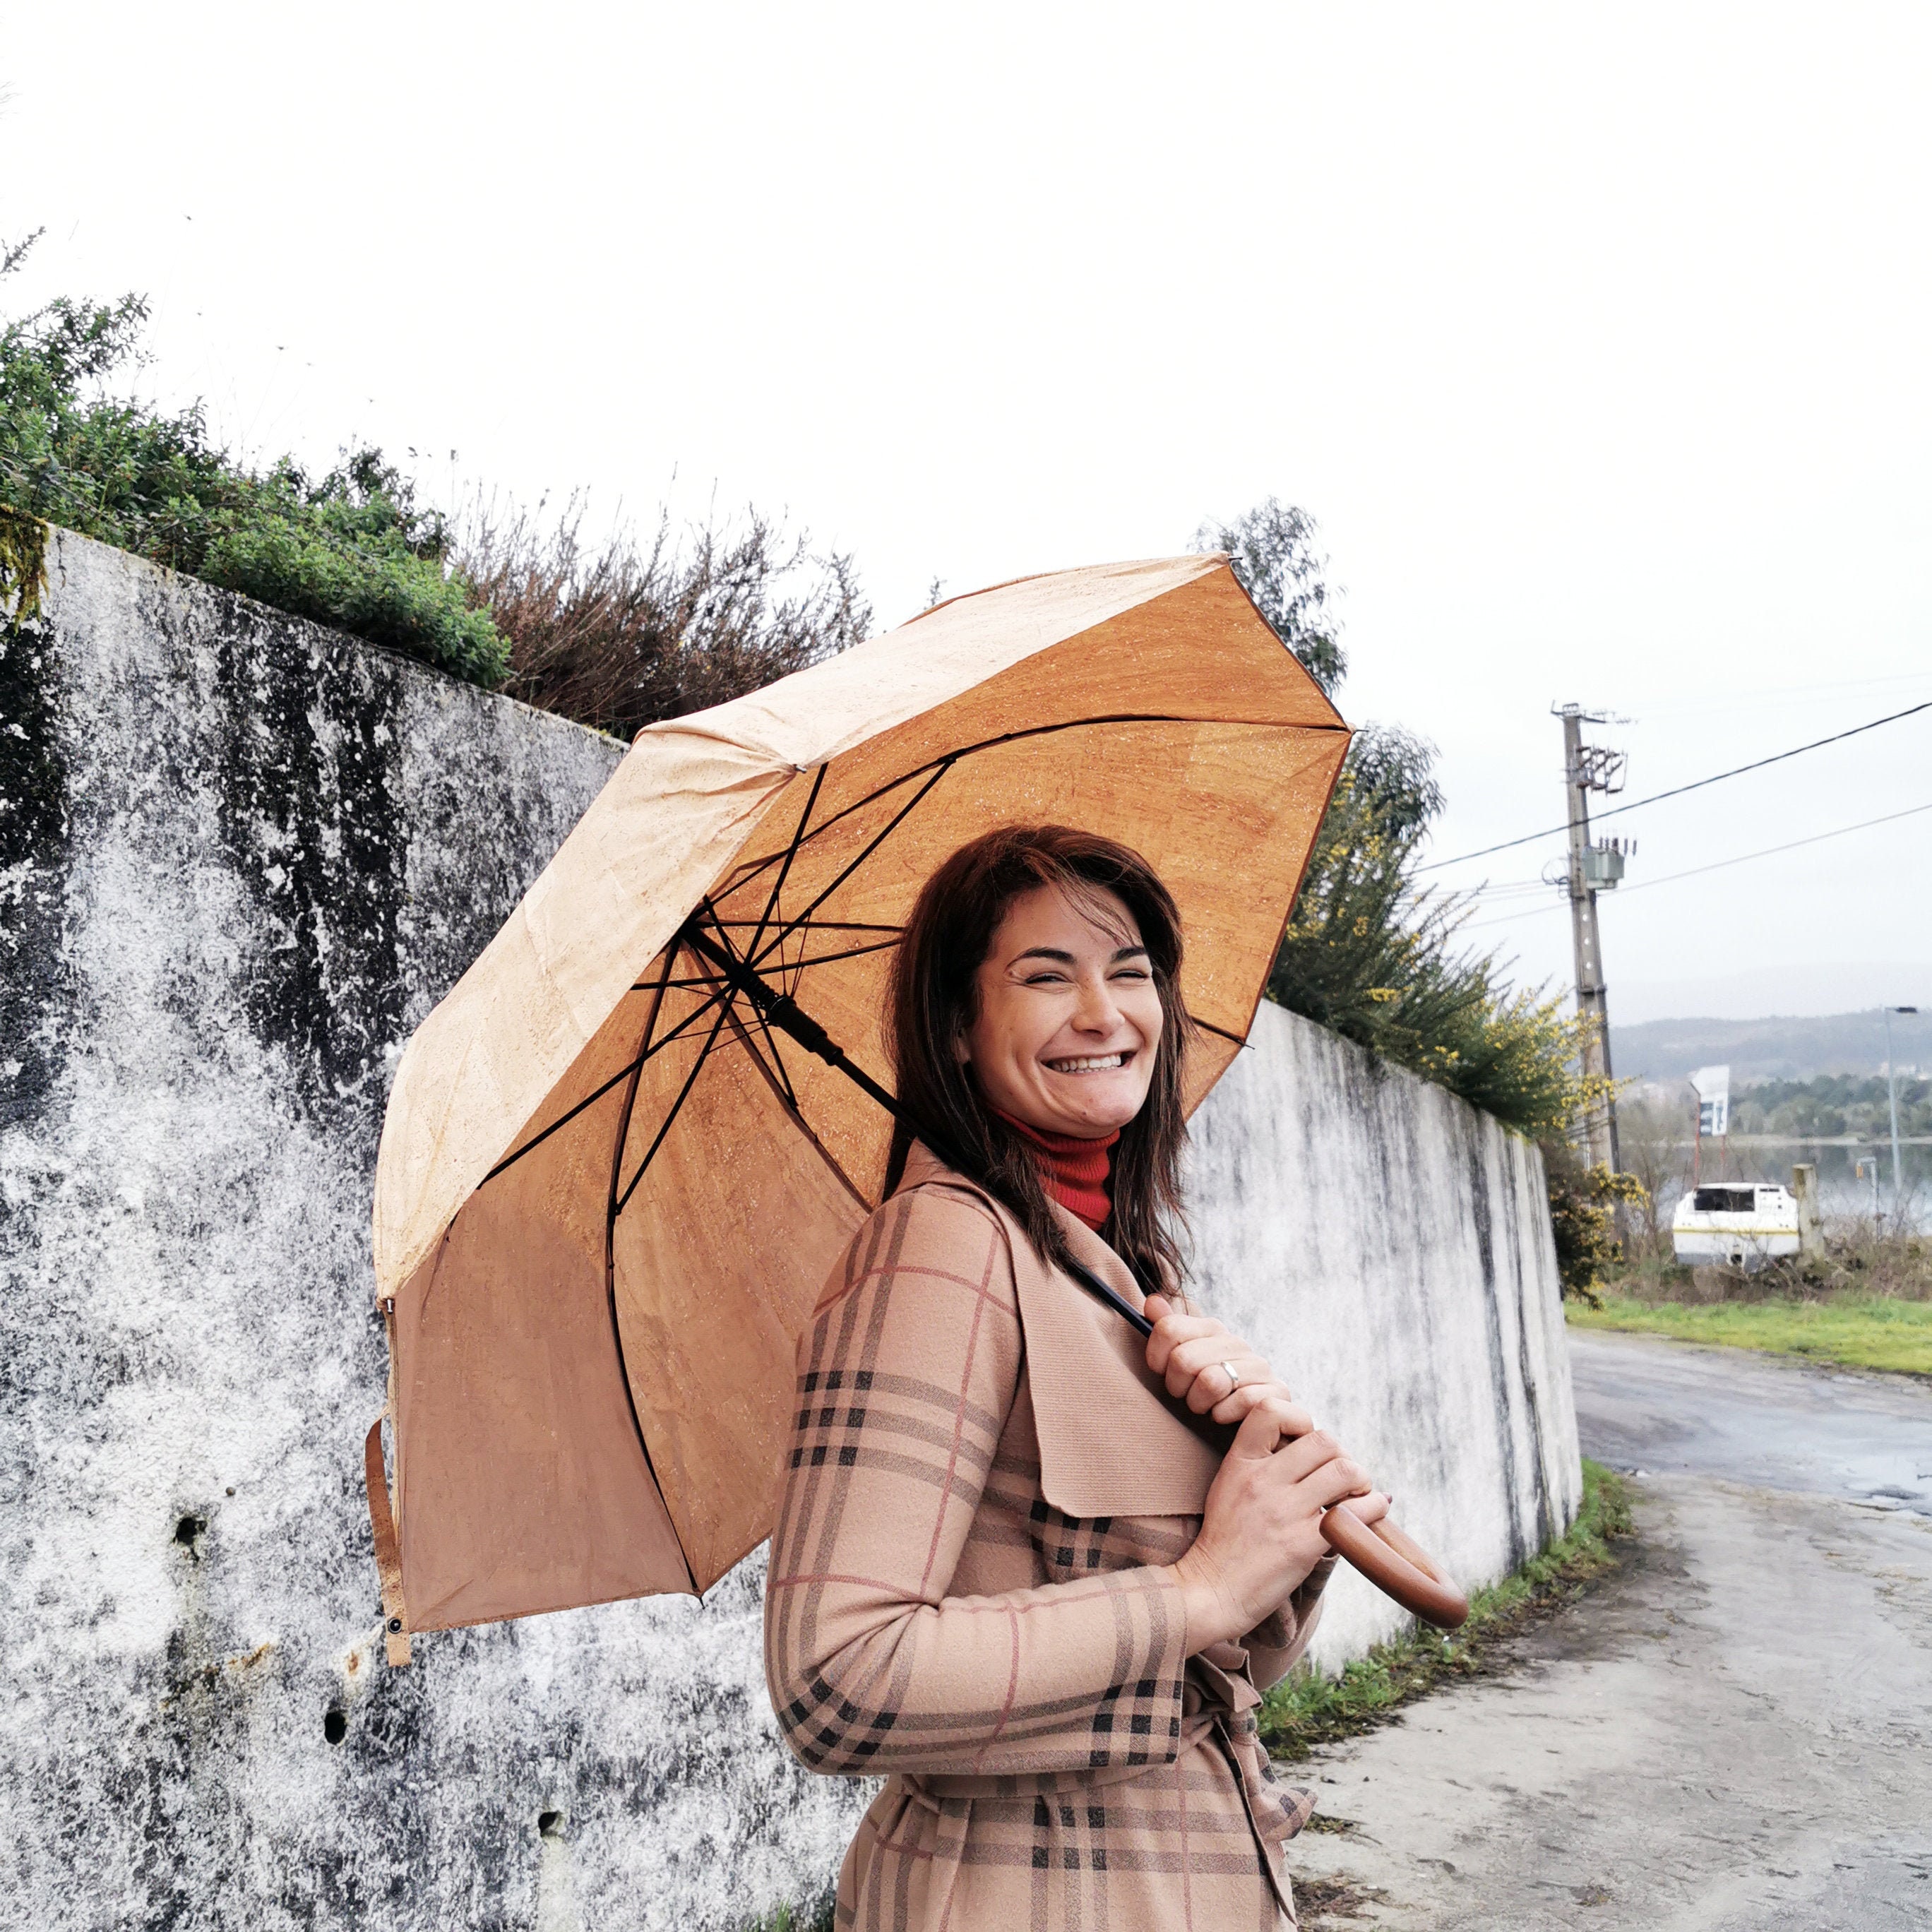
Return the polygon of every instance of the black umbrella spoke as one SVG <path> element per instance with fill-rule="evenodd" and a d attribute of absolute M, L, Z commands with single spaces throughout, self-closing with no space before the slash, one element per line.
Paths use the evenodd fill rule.
<path fill-rule="evenodd" d="M 1031 739 L 1067 731 L 1114 725 L 1155 724 L 1250 726 L 1312 733 L 1346 733 L 1351 728 L 1342 724 L 1284 726 L 1280 719 L 1185 716 L 1173 714 L 1124 712 L 1071 718 L 1004 733 L 952 749 L 934 761 L 940 770 L 975 754 Z M 923 765 L 899 775 L 828 816 L 808 836 L 814 840 L 840 823 L 934 769 Z M 731 890 L 735 892 L 782 860 L 783 854 L 775 851 L 747 866 L 735 880 Z"/>
<path fill-rule="evenodd" d="M 664 992 L 672 982 L 670 976 L 682 942 L 675 939 L 663 952 L 663 971 L 652 989 L 653 994 L 639 1042 L 638 1054 L 632 1066 L 632 1080 L 626 1095 L 613 1146 L 606 1220 L 606 1276 L 610 1277 L 614 1264 L 611 1247 L 611 1232 L 618 1210 L 617 1195 L 624 1148 L 626 1142 L 642 1069 L 652 1052 L 652 1038 L 662 1007 Z M 614 1279 L 606 1283 L 612 1290 L 614 1334 L 616 1330 Z M 617 1336 L 620 1356 L 622 1353 L 621 1334 Z"/>
<path fill-rule="evenodd" d="M 1238 1047 L 1245 1047 L 1248 1043 L 1245 1037 L 1207 1022 L 1190 1012 L 1188 1017 L 1191 1024 L 1202 1030 L 1228 1041 Z"/>
<path fill-rule="evenodd" d="M 799 920 L 786 922 L 787 932 L 878 932 L 898 934 L 903 932 L 903 926 L 887 922 L 812 920 L 801 916 Z M 747 919 L 719 918 L 710 912 L 711 902 L 707 900 L 701 909 L 709 914 L 706 923 L 722 932 L 758 926 L 760 922 Z"/>
<path fill-rule="evenodd" d="M 794 971 L 822 966 L 880 952 L 894 950 L 902 944 L 902 936 L 896 935 L 891 938 L 833 952 L 800 959 L 794 963 Z"/>
<path fill-rule="evenodd" d="M 755 1001 L 749 1001 L 752 1013 L 770 1056 L 767 1077 L 780 1092 L 793 1112 L 802 1115 L 795 1089 L 765 1015 Z M 724 931 L 714 903 L 707 896 L 694 915 L 694 920 L 710 928 L 717 946 L 735 963 L 746 964 L 746 956 L 733 944 L 730 934 Z M 754 1060 L 763 1060 L 756 1042 L 735 1012 L 730 1016 L 734 1028 Z"/>
<path fill-rule="evenodd" d="M 641 1067 L 643 1058 L 632 1060 L 527 1142 L 507 1155 L 487 1174 L 479 1187 L 488 1184 L 532 1151 Z"/>
<path fill-rule="evenodd" d="M 723 1000 L 728 1002 L 731 996 L 728 988 L 721 986 L 714 980 L 707 982 L 716 988 L 710 996 L 659 1039 L 652 1042 L 643 1056 L 644 1060 L 656 1056 L 658 1053 L 690 1036 L 692 1029 Z"/>
<path fill-rule="evenodd" d="M 731 1012 L 731 1001 L 728 997 L 722 1004 L 712 1028 L 629 1184 L 623 1189 L 612 1212 L 613 1218 L 620 1216 L 675 1122 Z"/>
<path fill-rule="evenodd" d="M 764 1015 L 752 1009 L 783 1094 L 794 1114 L 801 1112 L 796 1095 L 774 1037 Z M 747 1035 L 745 1040 L 748 1050 L 757 1054 L 756 1044 Z"/>
<path fill-rule="evenodd" d="M 813 838 L 892 793 L 922 777 L 931 767 L 922 766 L 890 780 L 868 794 L 835 812 L 809 835 Z M 785 855 L 772 852 L 748 866 L 734 881 L 730 890 L 737 891 L 772 866 L 780 863 Z M 941 768 L 951 764 L 956 758 L 984 747 L 976 746 L 944 755 L 938 762 Z M 1048 727 L 1049 730 L 1066 727 Z M 749 924 L 749 920 L 733 922 Z"/>
<path fill-rule="evenodd" d="M 798 991 L 804 970 L 893 950 L 901 944 L 901 939 L 896 938 L 814 957 L 800 958 L 786 968 L 790 976 L 788 982 L 780 975 L 785 992 L 795 996 Z"/>
<path fill-rule="evenodd" d="M 797 920 L 786 922 L 777 938 L 761 954 L 754 956 L 748 962 L 756 968 L 771 952 L 818 910 L 884 842 L 950 769 L 955 760 L 950 756 L 939 762 L 913 796 L 825 888 L 818 894 Z"/>
<path fill-rule="evenodd" d="M 808 796 L 765 908 L 747 950 L 748 956 L 756 957 L 762 938 L 775 912 L 795 856 L 806 835 L 807 828 L 829 765 L 823 763 L 817 769 Z"/>
<path fill-rule="evenodd" d="M 818 920 L 801 916 L 798 920 L 785 922 L 778 939 L 784 942 L 796 936 L 802 946 L 813 934 L 842 937 L 850 934 L 875 934 L 890 936 L 884 942 L 887 946 L 897 945 L 903 936 L 903 927 L 887 922 Z M 707 901 L 706 907 L 707 926 L 714 930 L 720 940 L 729 944 L 730 933 L 761 928 L 763 921 L 718 917 Z M 781 952 L 781 970 L 795 973 L 804 968 L 850 956 L 868 949 L 860 947 L 846 953 L 786 962 Z M 747 956 L 733 946 L 734 956 L 745 959 Z M 764 949 L 769 958 L 770 948 Z"/>
<path fill-rule="evenodd" d="M 632 992 L 649 992 L 655 994 L 640 1042 L 639 1054 L 535 1136 L 500 1161 L 485 1176 L 478 1187 L 497 1177 L 640 1070 L 652 1054 L 651 1038 L 666 986 L 686 983 L 716 986 L 716 977 L 693 982 L 672 982 L 668 976 L 680 943 L 674 940 L 664 958 L 664 978 L 635 983 L 629 990 Z"/>

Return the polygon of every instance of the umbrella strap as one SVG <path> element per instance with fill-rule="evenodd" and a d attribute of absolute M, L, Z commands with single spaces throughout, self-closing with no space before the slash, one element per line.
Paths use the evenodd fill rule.
<path fill-rule="evenodd" d="M 382 1422 L 394 1413 L 394 1303 L 386 1300 L 382 1304 L 391 1349 L 389 1400 L 366 1435 L 364 1449 L 365 1484 L 384 1618 L 385 1648 L 388 1663 L 396 1668 L 407 1666 L 412 1660 L 398 1540 L 391 1494 L 386 1476 L 382 1442 Z"/>
<path fill-rule="evenodd" d="M 1077 1283 L 1144 1336 L 1152 1335 L 1153 1324 L 1147 1317 L 1092 1271 L 1070 1256 L 1061 1264 Z"/>
<path fill-rule="evenodd" d="M 365 1440 L 365 1474 L 370 1520 L 384 1613 L 386 1654 L 391 1666 L 406 1666 L 411 1660 L 399 1551 L 388 1489 L 385 1478 L 382 1441 L 382 1418 L 380 1417 L 370 1426 Z"/>

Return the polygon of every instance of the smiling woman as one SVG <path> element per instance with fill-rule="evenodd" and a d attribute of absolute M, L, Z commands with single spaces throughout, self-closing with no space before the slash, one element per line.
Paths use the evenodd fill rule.
<path fill-rule="evenodd" d="M 976 976 L 977 1017 L 954 1042 L 957 1059 L 972 1067 L 984 1097 L 1008 1120 L 1051 1120 L 1054 1131 L 1079 1138 L 1115 1135 L 1139 1113 L 1151 1078 L 1163 1016 L 1148 949 L 1130 914 L 1112 893 L 1084 904 L 1054 886 L 1040 886 L 1012 904 Z"/>
<path fill-rule="evenodd" d="M 1181 1217 L 1179 1156 L 1185 1136 L 1183 1075 L 1193 1029 L 1177 988 L 1184 943 L 1173 897 L 1143 859 L 1110 840 L 1064 827 L 1007 827 L 972 842 L 941 865 L 921 892 L 898 950 L 889 1028 L 902 1106 L 952 1154 L 976 1168 L 1043 1256 L 1064 1258 L 1038 1157 L 1042 1134 L 1107 1144 L 1112 1246 L 1142 1283 L 1152 1288 L 1180 1280 L 1180 1261 L 1171 1231 Z M 913 1135 L 900 1126 L 888 1162 L 886 1192 L 898 1185 Z"/>
<path fill-rule="evenodd" d="M 1003 828 L 955 853 L 921 892 L 898 949 L 889 1022 L 901 1106 L 958 1165 L 947 1167 L 902 1126 L 893 1145 L 884 1199 L 835 1270 L 800 1349 L 799 1405 L 767 1582 L 766 1664 L 780 1727 L 806 1766 L 832 1774 L 889 1774 L 844 1860 L 835 1922 L 841 1928 L 1258 1927 L 1293 1922 L 1283 1847 L 1308 1817 L 1312 1797 L 1276 1787 L 1256 1726 L 1261 1695 L 1306 1648 L 1333 1562 L 1319 1528 L 1322 1509 L 1346 1496 L 1366 1522 L 1388 1507 L 1247 1344 L 1181 1304 L 1178 1222 L 1188 1024 L 1180 993 L 1181 928 L 1172 896 L 1138 854 L 1096 835 L 1048 826 Z M 1146 1343 L 1075 1285 L 1072 1268 L 1088 1269 L 1154 1324 Z"/>

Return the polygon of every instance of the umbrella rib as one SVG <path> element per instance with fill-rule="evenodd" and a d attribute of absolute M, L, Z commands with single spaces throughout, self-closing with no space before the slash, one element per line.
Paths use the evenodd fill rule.
<path fill-rule="evenodd" d="M 682 941 L 675 938 L 664 952 L 664 970 L 653 988 L 653 996 L 640 1038 L 638 1056 L 632 1064 L 632 1082 L 626 1095 L 616 1138 L 607 1210 L 607 1276 L 612 1295 L 613 1327 L 616 1330 L 611 1237 L 616 1215 L 617 1188 L 621 1174 L 621 1163 L 643 1066 L 652 1054 L 652 1037 L 662 1007 L 664 992 L 672 983 L 670 973 Z M 620 1360 L 622 1354 L 620 1336 L 618 1342 Z"/>
<path fill-rule="evenodd" d="M 675 1121 L 731 1011 L 731 1001 L 728 996 L 722 1004 L 717 1020 L 635 1173 L 616 1203 L 613 1216 L 621 1214 Z"/>
<path fill-rule="evenodd" d="M 796 1095 L 765 1016 L 754 1004 L 753 1012 L 764 1038 L 785 1100 L 794 1112 L 799 1109 Z M 731 1016 L 731 1025 L 754 1062 L 760 1060 L 756 1043 L 735 1013 Z M 717 925 L 715 906 L 707 896 L 694 917 L 707 916 L 714 928 Z M 742 958 L 727 935 L 720 932 L 718 938 L 725 952 L 742 964 Z M 761 1068 L 770 1084 L 770 1070 Z"/>
<path fill-rule="evenodd" d="M 691 1029 L 707 1014 L 721 998 L 729 998 L 728 988 L 721 987 L 661 1039 L 653 1042 L 643 1058 L 648 1060 L 686 1036 Z"/>
<path fill-rule="evenodd" d="M 792 963 L 789 969 L 795 976 L 806 969 L 842 962 L 895 948 L 902 943 L 902 938 L 897 938 L 814 958 L 802 958 Z M 790 990 L 796 991 L 796 978 Z"/>
<path fill-rule="evenodd" d="M 951 768 L 955 760 L 950 756 L 940 761 L 912 798 L 881 829 L 837 876 L 806 908 L 800 921 L 808 920 L 870 857 Z M 783 927 L 771 945 L 747 962 L 755 969 L 764 960 L 801 922 L 795 921 Z"/>
<path fill-rule="evenodd" d="M 734 1012 L 732 1016 L 732 1023 L 751 1058 L 766 1076 L 768 1084 L 775 1084 L 782 1088 L 783 1097 L 794 1113 L 801 1112 L 796 1095 L 770 1027 L 764 1015 L 752 1007 L 777 1075 L 776 1083 L 771 1081 L 771 1069 L 764 1066 L 756 1043 Z"/>
<path fill-rule="evenodd" d="M 622 1162 L 642 1068 L 650 1052 L 650 1042 L 680 944 L 675 938 L 664 954 L 664 972 L 657 982 L 640 1042 L 640 1049 L 614 1144 L 610 1188 L 607 1200 L 605 1241 L 607 1304 L 614 1350 L 627 1403 L 648 1476 L 663 1504 L 664 1493 L 643 1428 L 629 1373 L 617 1307 L 615 1280 L 614 1235 L 617 1212 L 616 1193 Z M 688 1579 L 695 1592 L 695 1576 L 674 1522 L 673 1534 L 686 1567 Z"/>
<path fill-rule="evenodd" d="M 793 862 L 806 835 L 806 828 L 830 764 L 822 762 L 818 767 L 805 805 L 763 914 L 746 952 L 749 956 L 756 956 L 760 942 L 776 909 Z"/>
<path fill-rule="evenodd" d="M 868 1213 L 873 1206 L 820 1141 L 794 1100 L 789 1109 L 791 1122 L 862 1210 Z M 777 1090 L 770 1072 L 748 1037 L 744 1040 L 753 1064 L 776 1094 Z M 734 1010 L 731 1015 L 731 1025 L 744 1037 L 743 1023 Z"/>
<path fill-rule="evenodd" d="M 1187 1016 L 1190 1022 L 1201 1030 L 1215 1035 L 1240 1046 L 1245 1047 L 1248 1043 L 1245 1037 L 1202 1019 L 1190 1012 Z"/>
<path fill-rule="evenodd" d="M 639 1069 L 652 1056 L 674 1042 L 726 994 L 722 988 L 663 1038 L 649 1047 L 639 1058 L 624 1066 L 550 1125 L 500 1161 L 477 1185 L 480 1187 L 494 1180 L 587 1109 Z M 656 990 L 658 982 L 643 982 L 629 989 L 633 992 Z M 692 983 L 716 986 L 716 980 L 705 980 Z"/>
<path fill-rule="evenodd" d="M 487 1174 L 478 1186 L 487 1184 L 532 1151 L 636 1071 L 643 1064 L 640 1058 L 627 1064 L 545 1129 L 505 1157 Z"/>
<path fill-rule="evenodd" d="M 771 1031 L 763 1016 L 758 1015 L 759 1025 L 788 1100 L 795 1111 L 799 1108 L 796 1095 Z M 745 1043 L 755 1060 L 758 1057 L 755 1044 L 748 1036 Z"/>
<path fill-rule="evenodd" d="M 978 752 L 1030 738 L 1071 730 L 1124 724 L 1244 726 L 1299 733 L 1348 734 L 1351 728 L 1345 724 L 1290 724 L 1278 719 L 1185 717 L 1175 715 L 1129 712 L 1074 718 L 1001 734 L 946 752 L 938 762 L 944 766 Z M 920 776 L 931 767 L 922 765 L 902 774 L 828 817 L 809 836 L 818 838 L 845 818 Z M 782 855 L 775 851 L 748 865 L 733 883 L 733 892 L 742 887 L 770 866 L 779 862 Z"/>
<path fill-rule="evenodd" d="M 799 920 L 789 922 L 788 931 L 872 932 L 902 934 L 903 926 L 887 922 L 810 920 L 802 915 Z M 758 925 L 761 922 L 746 919 L 735 920 L 713 917 L 708 922 L 720 930 L 735 930 Z"/>

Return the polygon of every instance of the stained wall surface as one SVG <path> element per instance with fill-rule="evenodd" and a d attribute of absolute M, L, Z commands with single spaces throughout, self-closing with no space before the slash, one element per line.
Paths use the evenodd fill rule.
<path fill-rule="evenodd" d="M 867 1791 L 801 1772 L 778 1747 L 760 1676 L 757 1557 L 698 1604 L 662 1599 L 419 1640 L 412 1670 L 384 1670 L 359 1456 L 384 1376 L 368 1260 L 370 1185 L 388 1072 L 407 1034 L 477 953 L 614 767 L 622 748 L 596 735 L 70 535 L 51 543 L 46 615 L 0 647 L 0 1606 L 9 1634 L 9 1694 L 0 1713 L 0 1923 L 83 1926 L 722 1928 L 823 1890 Z M 1474 1581 L 1499 1575 L 1576 1508 L 1576 1442 L 1538 1156 L 1479 1114 L 1272 1008 L 1198 1124 L 1196 1228 L 1204 1299 L 1250 1330 L 1396 1489 L 1406 1520 Z M 1321 1646 L 1333 1663 L 1396 1622 L 1353 1580 L 1339 1586 Z"/>
<path fill-rule="evenodd" d="M 1576 1428 L 1541 1156 L 1535 1147 L 1456 1097 L 1285 1010 L 1264 1004 L 1243 1052 L 1196 1116 L 1192 1137 L 1192 1220 L 1197 1295 L 1206 1309 L 1240 1333 L 1263 1337 L 1276 1371 L 1396 1501 L 1398 1520 L 1466 1586 L 1494 1582 L 1570 1526 L 1582 1502 Z M 1344 1567 L 1329 1589 L 1312 1655 L 1330 1670 L 1402 1626 L 1399 1609 Z"/>

